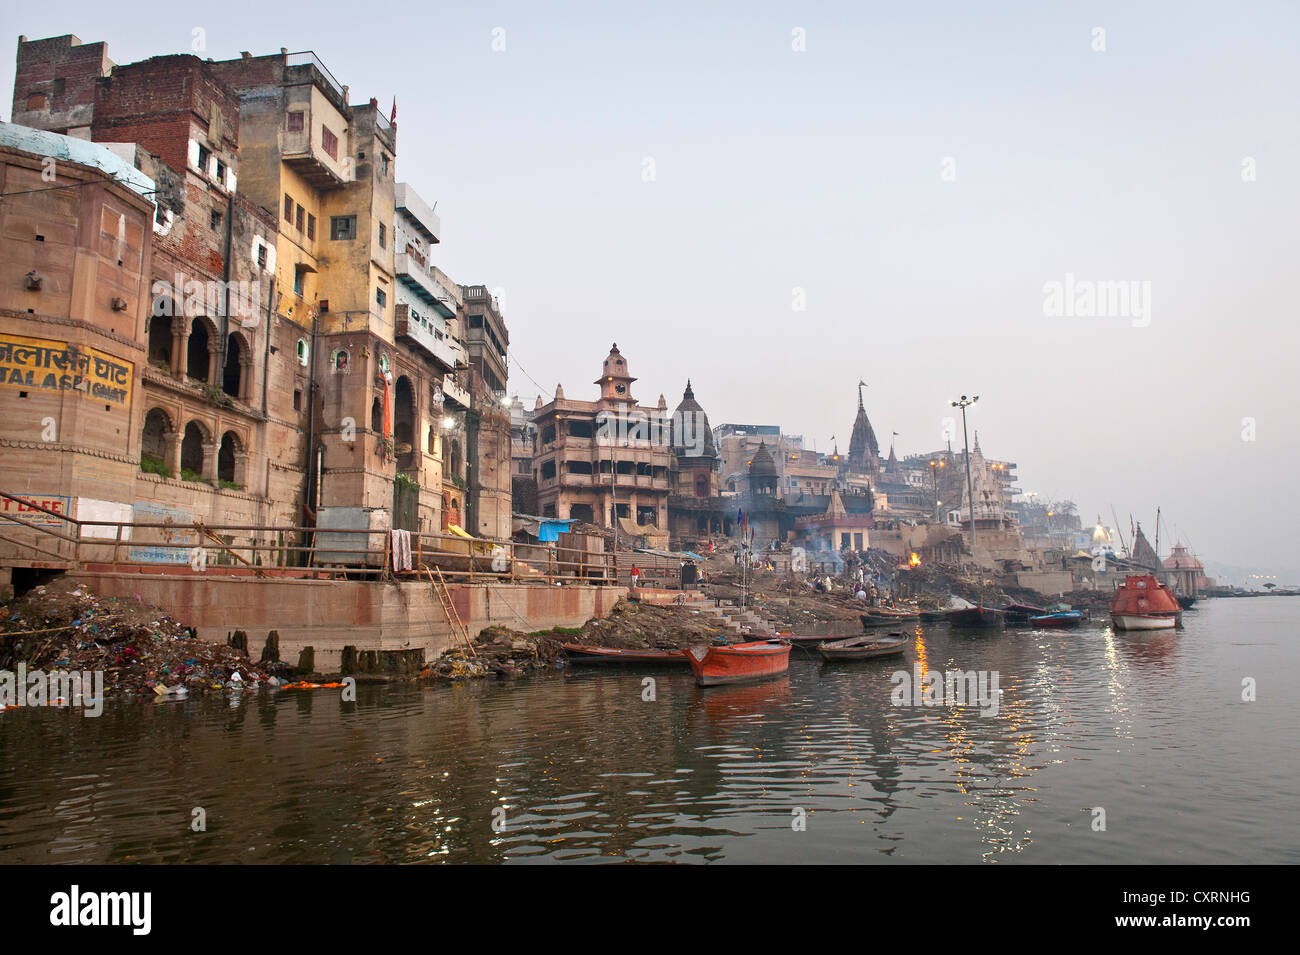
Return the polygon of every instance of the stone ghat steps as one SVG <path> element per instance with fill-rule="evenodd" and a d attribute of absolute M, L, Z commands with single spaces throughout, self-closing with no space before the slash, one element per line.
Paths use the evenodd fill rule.
<path fill-rule="evenodd" d="M 715 606 L 699 607 L 700 612 L 716 618 L 721 625 L 738 633 L 743 632 L 743 627 L 749 627 L 753 635 L 767 635 L 776 633 L 776 627 L 773 621 L 751 608 L 742 609 L 735 606 Z"/>

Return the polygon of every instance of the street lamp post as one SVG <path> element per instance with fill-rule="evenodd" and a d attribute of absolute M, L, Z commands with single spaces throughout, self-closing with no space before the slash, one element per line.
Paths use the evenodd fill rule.
<path fill-rule="evenodd" d="M 935 511 L 934 517 L 936 522 L 940 522 L 939 505 L 939 501 L 937 497 L 937 469 L 946 465 L 941 461 L 932 460 L 928 463 L 932 474 L 932 480 L 934 507 Z"/>
<path fill-rule="evenodd" d="M 963 415 L 963 433 L 965 453 L 965 460 L 968 489 L 968 497 L 972 551 L 976 541 L 973 487 L 970 464 L 970 459 L 966 408 L 979 400 L 979 395 L 969 398 L 962 394 L 959 400 L 949 402 L 952 407 L 960 407 Z"/>

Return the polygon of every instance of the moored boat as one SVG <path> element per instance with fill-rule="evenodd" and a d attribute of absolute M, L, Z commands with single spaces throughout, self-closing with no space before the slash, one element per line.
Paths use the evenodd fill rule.
<path fill-rule="evenodd" d="M 1110 607 L 1112 623 L 1116 630 L 1138 631 L 1174 628 L 1181 623 L 1182 610 L 1174 594 L 1154 576 L 1149 574 L 1133 574 L 1127 576 L 1123 584 L 1116 592 Z"/>
<path fill-rule="evenodd" d="M 1030 617 L 1028 621 L 1033 626 L 1043 628 L 1067 628 L 1081 625 L 1083 618 L 1082 611 L 1070 610 L 1046 613 Z"/>
<path fill-rule="evenodd" d="M 900 623 L 919 622 L 921 618 L 920 612 L 898 610 L 891 608 L 871 608 L 859 616 L 864 629 L 886 626 L 892 626 Z"/>
<path fill-rule="evenodd" d="M 591 665 L 665 665 L 686 667 L 688 662 L 683 651 L 679 650 L 627 649 L 608 648 L 574 643 L 564 643 L 563 648 L 569 661 L 574 664 Z"/>
<path fill-rule="evenodd" d="M 826 661 L 863 660 L 891 656 L 903 653 L 909 641 L 908 637 L 901 633 L 891 633 L 882 638 L 859 636 L 843 640 L 823 643 L 817 649 Z"/>
<path fill-rule="evenodd" d="M 1028 623 L 1032 617 L 1045 615 L 1048 611 L 1044 608 L 1018 603 L 1010 603 L 1002 609 L 1006 623 Z"/>
<path fill-rule="evenodd" d="M 791 644 L 783 639 L 770 640 L 718 646 L 694 646 L 686 648 L 684 654 L 700 686 L 710 686 L 763 680 L 782 675 L 788 671 Z"/>
<path fill-rule="evenodd" d="M 780 639 L 787 641 L 794 645 L 815 646 L 822 643 L 843 640 L 850 636 L 858 636 L 855 634 L 851 635 L 841 634 L 825 635 L 780 633 Z"/>
<path fill-rule="evenodd" d="M 1001 610 L 978 605 L 970 607 L 952 610 L 947 613 L 946 618 L 951 627 L 964 628 L 993 628 L 1005 626 L 1004 615 Z"/>

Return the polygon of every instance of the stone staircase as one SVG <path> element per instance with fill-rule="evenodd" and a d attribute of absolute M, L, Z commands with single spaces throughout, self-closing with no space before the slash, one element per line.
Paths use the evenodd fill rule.
<path fill-rule="evenodd" d="M 743 628 L 748 627 L 748 632 L 757 638 L 773 635 L 776 631 L 776 625 L 773 621 L 752 608 L 741 609 L 738 605 L 708 605 L 696 608 L 701 613 L 717 619 L 718 624 L 729 629 L 738 634 L 744 632 Z"/>

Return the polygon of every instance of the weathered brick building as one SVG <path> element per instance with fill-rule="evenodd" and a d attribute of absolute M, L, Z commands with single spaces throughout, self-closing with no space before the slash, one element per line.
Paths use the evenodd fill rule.
<path fill-rule="evenodd" d="M 508 334 L 498 308 L 473 309 L 489 316 L 472 349 L 466 348 L 466 289 L 446 277 L 431 260 L 441 229 L 438 217 L 409 185 L 396 183 L 396 124 L 376 104 L 349 105 L 348 91 L 313 54 L 277 54 L 211 63 L 192 56 L 163 56 L 124 66 L 112 64 L 105 47 L 68 36 L 19 42 L 13 116 L 25 125 L 96 142 L 91 168 L 106 154 L 148 183 L 149 217 L 138 240 L 148 289 L 142 326 L 116 330 L 138 385 L 130 388 L 130 432 L 113 447 L 131 473 L 117 481 L 116 512 L 129 518 L 286 526 L 309 523 L 333 507 L 372 527 L 437 531 L 479 512 L 470 532 L 503 538 L 510 534 L 510 431 L 497 392 L 505 392 Z M 64 212 L 57 195 L 34 194 L 33 210 L 48 208 L 52 223 Z M 0 303 L 15 314 L 46 314 L 21 296 Z M 28 160 L 69 149 L 45 143 Z M 39 234 L 43 212 L 19 230 Z"/>
<path fill-rule="evenodd" d="M 75 518 L 112 520 L 128 518 L 138 472 L 145 399 L 141 394 L 141 374 L 146 360 L 145 330 L 150 304 L 152 181 L 109 150 L 81 140 L 0 122 L 0 290 L 0 443 L 5 458 L 3 489 Z M 14 531 L 22 532 L 19 524 L 6 520 L 0 533 L 0 559 L 5 567 L 38 565 L 67 556 L 62 540 L 44 540 L 34 560 L 15 561 Z M 3 500 L 0 515 L 21 515 L 19 506 Z M 28 511 L 21 519 L 59 522 Z"/>

